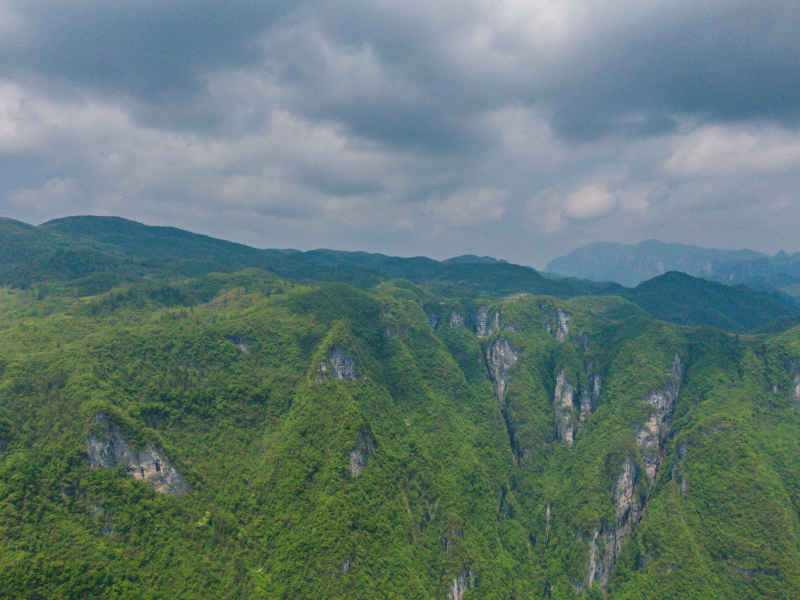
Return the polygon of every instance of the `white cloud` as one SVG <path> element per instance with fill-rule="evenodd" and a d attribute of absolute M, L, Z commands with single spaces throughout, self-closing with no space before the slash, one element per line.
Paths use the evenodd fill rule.
<path fill-rule="evenodd" d="M 438 221 L 454 227 L 466 227 L 501 220 L 505 215 L 508 191 L 494 188 L 479 188 L 456 193 L 443 199 L 430 199 L 426 205 L 426 212 L 431 215 Z"/>
<path fill-rule="evenodd" d="M 800 133 L 780 129 L 774 126 L 754 126 L 709 126 L 703 127 L 680 139 L 675 150 L 665 163 L 665 170 L 669 173 L 680 175 L 709 175 L 777 172 L 800 167 Z"/>
<path fill-rule="evenodd" d="M 564 215 L 570 219 L 577 220 L 593 220 L 610 214 L 616 207 L 616 200 L 614 196 L 608 192 L 605 187 L 596 185 L 591 185 L 584 187 L 572 194 L 566 199 L 564 207 Z"/>
<path fill-rule="evenodd" d="M 527 217 L 541 233 L 556 234 L 562 231 L 571 223 L 593 221 L 609 215 L 617 209 L 618 202 L 615 194 L 610 193 L 605 186 L 596 184 L 583 186 L 571 194 L 565 195 L 563 191 L 557 188 L 548 188 L 540 191 L 529 199 L 527 205 Z M 626 202 L 621 207 L 632 212 L 646 210 L 646 200 L 635 200 L 631 194 L 626 194 Z"/>

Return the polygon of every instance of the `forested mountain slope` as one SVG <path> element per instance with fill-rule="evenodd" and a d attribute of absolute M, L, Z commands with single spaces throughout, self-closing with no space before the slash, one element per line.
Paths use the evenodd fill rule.
<path fill-rule="evenodd" d="M 741 286 L 731 287 L 670 272 L 633 288 L 579 279 L 546 277 L 531 268 L 484 257 L 464 256 L 442 262 L 423 257 L 403 258 L 363 252 L 272 250 L 258 249 L 170 227 L 152 227 L 121 218 L 84 216 L 60 219 L 35 227 L 9 220 L 0 222 L 0 284 L 23 287 L 39 286 L 42 290 L 84 296 L 107 292 L 110 288 L 147 279 L 158 282 L 222 272 L 229 273 L 246 268 L 259 268 L 297 283 L 344 282 L 366 290 L 397 277 L 411 281 L 438 295 L 453 298 L 478 297 L 493 299 L 520 292 L 568 298 L 584 295 L 620 295 L 641 306 L 656 317 L 681 324 L 712 325 L 739 332 L 770 327 L 776 321 L 783 323 L 800 315 L 800 304 L 789 296 L 769 290 L 760 291 Z"/>
<path fill-rule="evenodd" d="M 800 328 L 769 335 L 739 336 L 711 327 L 687 327 L 656 320 L 638 305 L 619 297 L 583 295 L 569 299 L 520 293 L 487 298 L 454 295 L 395 279 L 362 290 L 343 283 L 288 281 L 262 269 L 135 281 L 92 296 L 70 294 L 60 288 L 4 289 L 0 299 L 0 598 L 414 598 L 443 600 L 553 598 L 797 598 L 800 583 Z"/>

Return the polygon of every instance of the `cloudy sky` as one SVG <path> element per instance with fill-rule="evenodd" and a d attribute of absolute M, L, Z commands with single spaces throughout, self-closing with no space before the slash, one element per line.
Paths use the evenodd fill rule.
<path fill-rule="evenodd" d="M 800 4 L 795 0 L 403 0 L 271 1 L 251 0 L 0 0 L 0 214 L 33 223 L 71 214 L 115 214 L 154 224 L 169 224 L 262 247 L 366 249 L 400 255 L 490 254 L 534 266 L 591 241 L 636 241 L 653 237 L 714 247 L 800 250 Z"/>

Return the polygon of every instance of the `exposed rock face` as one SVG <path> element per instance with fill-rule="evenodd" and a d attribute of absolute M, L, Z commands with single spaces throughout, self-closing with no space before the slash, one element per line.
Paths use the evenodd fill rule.
<path fill-rule="evenodd" d="M 465 591 L 474 587 L 475 583 L 475 577 L 474 573 L 471 569 L 465 568 L 460 572 L 458 576 L 453 579 L 453 584 L 448 594 L 448 600 L 463 600 L 463 595 Z"/>
<path fill-rule="evenodd" d="M 505 405 L 505 399 L 507 388 L 509 381 L 509 372 L 513 366 L 517 363 L 519 356 L 513 349 L 509 341 L 504 339 L 495 341 L 486 351 L 486 360 L 492 382 L 493 381 L 498 402 L 503 408 Z"/>
<path fill-rule="evenodd" d="M 606 526 L 594 530 L 590 541 L 586 585 L 587 589 L 596 582 L 604 589 L 620 555 L 624 540 L 628 537 L 632 528 L 642 517 L 643 505 L 635 491 L 638 470 L 630 459 L 626 459 L 622 466 L 622 471 L 616 483 L 615 494 L 616 521 L 613 527 Z M 679 393 L 684 371 L 680 357 L 676 355 L 673 362 L 671 373 L 671 380 L 666 390 L 650 393 L 644 401 L 652 407 L 650 416 L 637 434 L 643 465 L 651 487 L 655 480 L 662 458 L 662 443 L 669 431 L 674 405 Z M 681 480 L 681 493 L 683 497 L 686 492 L 686 478 Z M 685 456 L 686 450 L 684 445 L 678 450 L 681 459 Z M 600 543 L 601 539 L 604 543 L 602 553 Z"/>
<path fill-rule="evenodd" d="M 726 561 L 728 566 L 735 572 L 740 575 L 747 578 L 753 578 L 758 572 L 754 570 L 745 569 L 738 566 L 729 561 Z"/>
<path fill-rule="evenodd" d="M 180 474 L 169 462 L 165 455 L 150 444 L 141 449 L 133 449 L 121 434 L 118 427 L 107 419 L 106 415 L 98 414 L 92 419 L 96 430 L 87 437 L 87 446 L 90 467 L 94 469 L 123 466 L 128 474 L 152 485 L 158 492 L 179 495 L 189 492 L 189 487 Z"/>
<path fill-rule="evenodd" d="M 321 361 L 318 371 L 318 381 L 327 378 L 340 379 L 354 379 L 358 378 L 355 362 L 352 356 L 341 348 L 337 347 L 333 347 L 329 352 L 327 359 Z"/>
<path fill-rule="evenodd" d="M 552 335 L 560 342 L 566 341 L 569 335 L 570 329 L 569 323 L 572 317 L 572 315 L 560 308 L 557 308 L 554 317 L 545 317 L 544 322 L 545 326 L 549 334 Z"/>
<path fill-rule="evenodd" d="M 567 381 L 563 367 L 557 375 L 553 402 L 555 419 L 556 433 L 557 438 L 566 442 L 568 446 L 572 447 L 574 440 L 575 425 L 574 420 L 574 406 L 575 388 Z"/>
<path fill-rule="evenodd" d="M 550 536 L 552 529 L 552 525 L 551 504 L 548 502 L 546 505 L 546 509 L 545 540 L 546 546 L 549 542 Z"/>
<path fill-rule="evenodd" d="M 671 376 L 672 380 L 667 389 L 649 394 L 644 401 L 652 407 L 649 417 L 637 434 L 637 441 L 639 445 L 645 470 L 652 486 L 661 461 L 661 445 L 670 428 L 672 415 L 679 392 L 684 370 L 680 357 L 676 355 L 673 362 Z"/>
<path fill-rule="evenodd" d="M 407 338 L 410 332 L 409 327 L 400 325 L 387 325 L 384 329 L 384 334 L 386 338 L 399 337 Z"/>
<path fill-rule="evenodd" d="M 599 401 L 602 388 L 602 383 L 600 375 L 591 373 L 591 365 L 587 371 L 587 378 L 590 384 L 587 388 L 582 390 L 580 401 L 579 422 L 577 430 L 580 431 L 583 427 L 589 416 Z"/>
<path fill-rule="evenodd" d="M 500 313 L 496 311 L 490 316 L 486 307 L 481 307 L 478 312 L 475 318 L 475 329 L 476 333 L 479 338 L 487 337 L 500 329 Z"/>
<path fill-rule="evenodd" d="M 605 588 L 612 573 L 622 549 L 623 542 L 628 537 L 633 526 L 640 520 L 642 508 L 641 503 L 635 492 L 635 486 L 637 473 L 634 465 L 629 459 L 622 464 L 622 471 L 616 483 L 615 494 L 616 521 L 611 527 L 605 526 L 600 529 L 594 529 L 589 544 L 589 551 L 586 581 L 586 588 L 590 587 L 596 582 L 601 588 Z M 600 541 L 604 543 L 601 551 Z"/>
<path fill-rule="evenodd" d="M 515 461 L 519 459 L 519 450 L 513 425 L 510 418 L 505 398 L 510 378 L 510 371 L 516 364 L 519 359 L 519 355 L 514 350 L 508 340 L 503 339 L 494 341 L 486 350 L 486 362 L 489 373 L 505 423 Z"/>
<path fill-rule="evenodd" d="M 793 379 L 792 390 L 792 396 L 795 406 L 800 406 L 800 373 L 794 375 Z"/>
<path fill-rule="evenodd" d="M 671 475 L 674 482 L 679 482 L 680 490 L 680 495 L 682 499 L 686 499 L 688 492 L 688 480 L 686 472 L 682 467 L 682 463 L 687 454 L 687 446 L 685 443 L 681 443 L 677 450 L 677 459 L 673 462 Z"/>
<path fill-rule="evenodd" d="M 464 316 L 456 312 L 452 312 L 450 316 L 450 321 L 449 323 L 451 328 L 459 327 L 464 326 L 465 320 Z"/>
<path fill-rule="evenodd" d="M 362 431 L 359 434 L 356 445 L 349 454 L 349 464 L 348 471 L 351 477 L 357 477 L 367 465 L 368 459 L 373 454 L 375 442 L 371 435 Z"/>
<path fill-rule="evenodd" d="M 568 313 L 559 308 L 557 310 L 557 321 L 558 327 L 556 333 L 556 339 L 560 342 L 564 342 L 567 338 L 569 334 L 569 322 L 571 318 L 571 314 Z"/>
<path fill-rule="evenodd" d="M 227 340 L 235 346 L 242 352 L 246 354 L 250 353 L 252 342 L 252 340 L 238 336 L 228 336 Z"/>

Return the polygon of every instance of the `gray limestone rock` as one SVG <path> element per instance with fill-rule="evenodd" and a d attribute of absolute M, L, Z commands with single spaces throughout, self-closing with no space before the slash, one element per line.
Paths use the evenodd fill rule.
<path fill-rule="evenodd" d="M 453 583 L 448 594 L 448 600 L 463 600 L 464 592 L 475 587 L 475 574 L 470 568 L 465 568 L 453 579 Z"/>
<path fill-rule="evenodd" d="M 574 408 L 575 388 L 567 381 L 563 367 L 558 373 L 556 381 L 553 404 L 554 408 L 554 416 L 557 439 L 563 440 L 570 448 L 574 442 L 575 425 L 574 420 Z"/>
<path fill-rule="evenodd" d="M 560 308 L 556 308 L 555 315 L 549 316 L 545 316 L 543 319 L 544 324 L 549 334 L 554 336 L 558 342 L 562 343 L 568 339 L 570 331 L 570 321 L 572 317 L 571 313 L 567 312 Z"/>
<path fill-rule="evenodd" d="M 250 354 L 251 348 L 253 341 L 247 338 L 242 337 L 238 336 L 227 336 L 227 340 L 236 347 L 244 354 Z"/>
<path fill-rule="evenodd" d="M 510 378 L 510 371 L 518 361 L 519 355 L 514 350 L 508 340 L 507 339 L 497 340 L 486 349 L 486 360 L 489 371 L 490 377 L 493 383 L 498 401 L 501 407 L 505 407 L 505 399 L 507 388 Z"/>
<path fill-rule="evenodd" d="M 456 312 L 451 312 L 449 324 L 451 328 L 461 327 L 464 326 L 465 320 L 464 315 Z"/>
<path fill-rule="evenodd" d="M 496 311 L 490 315 L 486 307 L 481 307 L 475 317 L 475 330 L 476 334 L 479 338 L 488 337 L 500 329 L 500 313 Z"/>
<path fill-rule="evenodd" d="M 587 562 L 586 589 L 590 588 L 595 582 L 602 588 L 605 588 L 622 550 L 623 543 L 630 533 L 634 525 L 641 519 L 642 505 L 635 491 L 637 471 L 632 461 L 626 459 L 622 466 L 622 471 L 617 480 L 614 493 L 616 520 L 613 525 L 594 529 L 589 544 L 589 550 Z M 601 539 L 603 543 L 601 551 Z"/>
<path fill-rule="evenodd" d="M 680 358 L 677 354 L 673 362 L 670 385 L 664 390 L 650 393 L 645 399 L 646 403 L 651 406 L 651 413 L 637 434 L 637 440 L 646 472 L 652 486 L 653 485 L 661 460 L 661 445 L 664 438 L 669 433 L 674 406 L 679 394 L 684 371 Z"/>
<path fill-rule="evenodd" d="M 350 476 L 354 478 L 360 475 L 363 470 L 366 467 L 369 457 L 373 454 L 375 442 L 371 435 L 362 431 L 359 434 L 356 446 L 349 452 L 349 461 L 348 472 Z"/>
<path fill-rule="evenodd" d="M 321 381 L 328 378 L 340 380 L 347 379 L 358 379 L 357 371 L 353 357 L 343 349 L 339 347 L 332 347 L 329 352 L 327 358 L 320 362 L 318 369 L 317 380 Z"/>
<path fill-rule="evenodd" d="M 131 477 L 150 483 L 158 492 L 176 495 L 183 495 L 189 491 L 189 487 L 181 475 L 171 464 L 163 453 L 150 444 L 140 449 L 134 449 L 122 435 L 118 427 L 103 414 L 97 414 L 93 419 L 94 426 L 87 439 L 87 447 L 90 468 L 95 469 L 122 466 Z"/>

